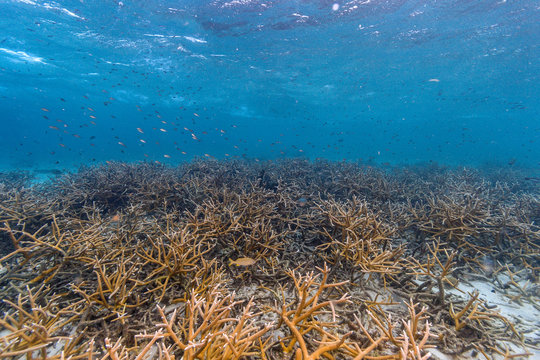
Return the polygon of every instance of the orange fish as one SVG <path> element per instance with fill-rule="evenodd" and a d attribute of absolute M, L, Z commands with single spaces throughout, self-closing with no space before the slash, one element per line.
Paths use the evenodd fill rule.
<path fill-rule="evenodd" d="M 138 132 L 143 133 L 144 133 L 142 129 L 140 128 L 136 128 Z"/>
<path fill-rule="evenodd" d="M 248 257 L 242 257 L 235 260 L 230 259 L 229 262 L 229 266 L 231 266 L 233 265 L 245 267 L 253 265 L 257 262 L 253 259 Z"/>
<path fill-rule="evenodd" d="M 111 219 L 111 221 L 116 222 L 120 220 L 120 216 L 121 215 L 118 214 L 114 215 Z"/>

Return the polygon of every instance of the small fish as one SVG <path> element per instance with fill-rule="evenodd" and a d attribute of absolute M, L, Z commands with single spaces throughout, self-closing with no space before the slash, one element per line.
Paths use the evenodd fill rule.
<path fill-rule="evenodd" d="M 166 158 L 171 158 L 171 156 L 167 154 L 162 155 Z"/>
<path fill-rule="evenodd" d="M 146 143 L 147 142 L 143 139 L 140 139 L 141 144 L 142 143 Z"/>
<path fill-rule="evenodd" d="M 161 128 L 159 130 L 163 132 L 167 132 L 165 129 Z"/>
<path fill-rule="evenodd" d="M 45 112 L 49 112 L 50 111 L 46 108 L 41 108 L 41 110 Z"/>
<path fill-rule="evenodd" d="M 194 114 L 193 112 L 194 116 L 199 117 L 199 114 L 195 113 Z"/>
<path fill-rule="evenodd" d="M 432 78 L 432 79 L 427 80 L 430 82 L 440 82 L 440 80 L 436 78 Z"/>
<path fill-rule="evenodd" d="M 142 129 L 140 128 L 136 128 L 138 132 L 143 133 L 144 133 Z"/>
<path fill-rule="evenodd" d="M 121 146 L 126 147 L 126 145 L 122 142 L 119 141 L 118 144 Z"/>
<path fill-rule="evenodd" d="M 248 257 L 243 257 L 235 260 L 230 259 L 229 262 L 229 266 L 235 265 L 244 267 L 254 265 L 256 262 L 257 261 L 253 259 Z"/>
<path fill-rule="evenodd" d="M 60 129 L 56 126 L 54 126 L 50 125 L 49 128 L 54 130 L 58 130 Z"/>
<path fill-rule="evenodd" d="M 92 115 L 88 116 L 93 119 L 96 119 L 96 117 Z"/>

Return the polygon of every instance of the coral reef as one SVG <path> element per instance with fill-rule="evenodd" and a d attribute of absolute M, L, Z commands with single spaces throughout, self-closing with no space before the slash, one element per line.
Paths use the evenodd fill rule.
<path fill-rule="evenodd" d="M 0 359 L 266 359 L 424 359 L 444 356 L 499 358 L 525 358 L 539 349 L 538 324 L 519 321 L 474 288 L 480 283 L 487 284 L 509 304 L 539 311 L 540 191 L 517 172 L 429 167 L 383 169 L 357 164 L 292 159 L 273 162 L 199 160 L 173 168 L 149 163 L 112 163 L 57 175 L 46 183 L 32 184 L 27 173 L 0 173 L 0 343 Z"/>

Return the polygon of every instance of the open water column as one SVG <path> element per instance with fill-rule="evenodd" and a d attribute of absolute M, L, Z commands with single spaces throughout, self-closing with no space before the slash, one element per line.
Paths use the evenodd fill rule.
<path fill-rule="evenodd" d="M 540 51 L 540 3 L 532 0 L 213 0 L 65 0 L 0 0 L 0 299 L 0 359 L 304 359 L 540 359 Z"/>
<path fill-rule="evenodd" d="M 66 168 L 112 160 L 129 161 L 147 160 L 175 164 L 197 157 L 267 159 L 300 157 L 396 164 L 440 163 L 446 165 L 508 165 L 538 167 L 539 142 L 539 10 L 536 1 L 166 1 L 47 1 L 1 1 L 0 46 L 3 168 Z"/>

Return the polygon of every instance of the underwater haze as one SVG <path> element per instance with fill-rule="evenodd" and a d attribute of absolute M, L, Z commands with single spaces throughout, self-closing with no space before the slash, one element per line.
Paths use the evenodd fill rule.
<path fill-rule="evenodd" d="M 539 162 L 540 95 L 540 4 L 532 0 L 451 0 L 447 1 L 363 0 L 333 1 L 322 0 L 142 1 L 82 1 L 0 0 L 0 94 L 2 169 L 66 169 L 109 161 L 157 161 L 171 165 L 201 157 L 261 159 L 296 158 L 342 160 L 391 165 L 433 163 L 455 166 L 517 166 L 537 170 Z"/>

